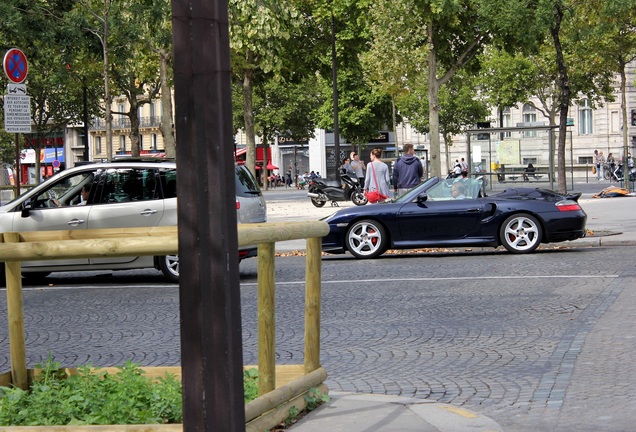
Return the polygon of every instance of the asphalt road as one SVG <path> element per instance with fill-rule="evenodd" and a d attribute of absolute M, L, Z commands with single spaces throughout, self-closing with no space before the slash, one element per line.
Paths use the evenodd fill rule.
<path fill-rule="evenodd" d="M 372 261 L 357 261 L 346 255 L 323 258 L 322 362 L 329 374 L 328 384 L 332 390 L 411 396 L 459 405 L 492 418 L 509 431 L 552 430 L 603 431 L 631 431 L 636 403 L 636 368 L 632 360 L 636 352 L 632 310 L 636 309 L 634 247 L 566 248 L 520 256 L 501 252 L 455 252 L 388 256 Z M 85 364 L 117 365 L 129 360 L 146 365 L 176 365 L 180 363 L 178 287 L 164 283 L 157 272 L 119 272 L 107 278 L 98 273 L 87 276 L 63 274 L 48 279 L 49 285 L 25 286 L 24 301 L 29 366 L 45 359 L 49 353 L 65 366 Z M 279 257 L 276 261 L 277 299 L 277 363 L 302 363 L 303 328 L 304 257 Z M 243 319 L 244 363 L 256 363 L 256 260 L 245 260 L 241 265 L 241 295 Z M 10 368 L 6 325 L 0 326 L 0 371 Z M 6 298 L 0 294 L 0 320 L 6 322 Z"/>

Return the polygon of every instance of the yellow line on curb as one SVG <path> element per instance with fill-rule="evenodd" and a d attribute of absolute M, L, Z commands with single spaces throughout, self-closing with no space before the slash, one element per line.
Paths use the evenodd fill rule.
<path fill-rule="evenodd" d="M 443 409 L 451 412 L 461 416 L 465 418 L 476 418 L 480 417 L 478 415 L 474 413 L 461 408 L 456 407 L 452 406 L 441 406 L 439 407 Z"/>

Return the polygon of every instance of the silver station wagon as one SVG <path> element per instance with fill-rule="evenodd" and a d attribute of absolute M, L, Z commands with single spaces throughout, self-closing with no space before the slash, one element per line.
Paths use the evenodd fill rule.
<path fill-rule="evenodd" d="M 129 158 L 107 163 L 89 163 L 63 171 L 10 202 L 0 208 L 0 232 L 8 232 L 58 230 L 76 230 L 110 228 L 177 226 L 176 163 L 163 161 L 136 161 Z M 22 262 L 22 274 L 24 278 L 43 278 L 52 272 L 67 271 L 122 270 L 129 269 L 155 268 L 161 271 L 169 281 L 177 282 L 179 275 L 179 261 L 177 255 L 167 256 L 84 258 Z M 266 204 L 257 182 L 244 166 L 235 166 L 237 219 L 239 223 L 266 223 Z M 256 246 L 239 250 L 239 259 L 256 256 Z M 0 268 L 0 275 L 4 284 L 4 264 Z"/>

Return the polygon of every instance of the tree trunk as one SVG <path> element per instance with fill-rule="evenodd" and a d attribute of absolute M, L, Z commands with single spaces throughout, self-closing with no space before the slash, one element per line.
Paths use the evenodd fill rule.
<path fill-rule="evenodd" d="M 399 151 L 400 147 L 398 146 L 397 129 L 396 118 L 396 114 L 395 95 L 391 95 L 392 115 L 392 127 L 394 135 L 395 144 L 396 152 L 396 156 L 399 156 Z M 402 142 L 402 147 L 403 149 L 404 142 Z"/>
<path fill-rule="evenodd" d="M 108 45 L 109 29 L 108 16 L 105 16 L 103 23 L 103 31 L 102 42 L 104 62 L 103 66 L 104 80 L 104 93 L 106 138 L 107 160 L 110 161 L 113 159 L 112 127 L 112 118 L 111 109 L 112 99 L 110 89 L 109 62 L 109 49 Z"/>
<path fill-rule="evenodd" d="M 557 83 L 559 90 L 559 111 L 560 115 L 559 124 L 559 130 L 557 152 L 558 168 L 557 166 L 558 184 L 558 191 L 564 194 L 567 190 L 565 156 L 567 128 L 567 118 L 569 107 L 571 94 L 568 75 L 559 35 L 563 15 L 563 11 L 557 6 L 555 15 L 556 19 L 555 25 L 550 29 L 556 52 L 558 74 Z"/>
<path fill-rule="evenodd" d="M 623 154 L 621 159 L 623 160 L 623 176 L 626 187 L 628 186 L 629 168 L 627 154 L 628 156 L 628 134 L 629 126 L 631 125 L 627 110 L 626 89 L 626 62 L 621 58 L 619 60 L 621 81 L 620 85 L 621 93 L 621 108 L 623 120 L 622 134 L 623 142 Z"/>
<path fill-rule="evenodd" d="M 140 157 L 139 132 L 139 127 L 140 123 L 139 116 L 139 111 L 138 109 L 139 105 L 135 94 L 133 93 L 129 101 L 130 105 L 129 116 L 131 124 L 130 141 L 131 139 L 131 156 L 136 157 Z"/>
<path fill-rule="evenodd" d="M 176 149 L 173 114 L 172 95 L 169 83 L 168 71 L 170 66 L 171 56 L 170 52 L 162 49 L 158 51 L 160 58 L 161 113 L 160 120 L 160 129 L 164 142 L 166 158 L 176 159 Z"/>
<path fill-rule="evenodd" d="M 428 42 L 430 47 L 428 55 L 428 82 L 429 116 L 430 152 L 430 172 L 431 176 L 441 176 L 440 144 L 439 127 L 439 103 L 438 99 L 439 85 L 436 74 L 437 63 L 436 56 L 436 51 L 433 38 L 433 28 L 432 23 L 428 23 L 427 30 Z"/>
<path fill-rule="evenodd" d="M 253 70 L 244 70 L 243 91 L 243 110 L 245 126 L 245 131 L 247 143 L 246 154 L 246 165 L 256 179 L 256 148 L 252 97 L 253 91 Z"/>

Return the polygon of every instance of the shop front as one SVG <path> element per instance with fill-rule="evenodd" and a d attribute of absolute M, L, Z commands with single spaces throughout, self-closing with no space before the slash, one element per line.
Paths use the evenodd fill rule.
<path fill-rule="evenodd" d="M 62 147 L 45 147 L 40 150 L 40 176 L 42 180 L 52 176 L 65 168 L 65 158 L 63 144 L 62 140 Z M 20 154 L 20 184 L 35 184 L 36 180 L 36 153 L 34 149 L 23 149 Z"/>

